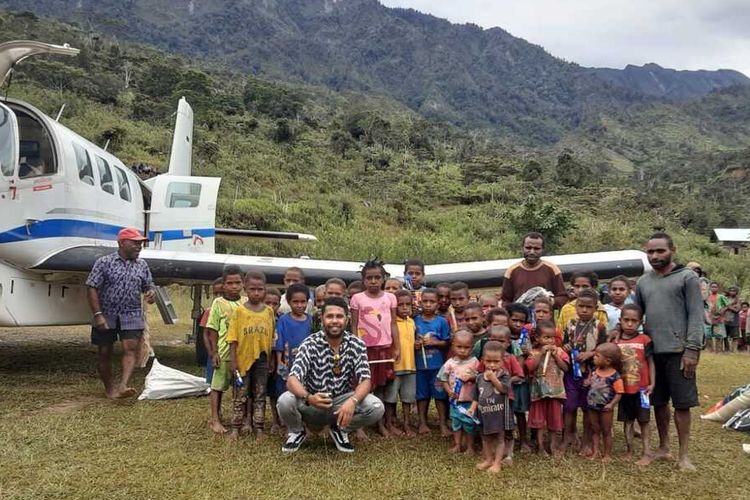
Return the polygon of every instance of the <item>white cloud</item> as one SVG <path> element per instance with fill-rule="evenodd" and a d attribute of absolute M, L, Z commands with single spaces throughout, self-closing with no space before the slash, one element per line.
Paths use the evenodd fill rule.
<path fill-rule="evenodd" d="M 650 62 L 677 69 L 712 69 L 727 68 L 739 70 L 750 76 L 750 0 L 512 0 L 380 0 L 385 6 L 411 8 L 459 23 L 471 22 L 486 28 L 498 26 L 516 36 L 543 47 L 553 55 L 586 66 L 623 68 L 626 64 L 640 65 Z"/>

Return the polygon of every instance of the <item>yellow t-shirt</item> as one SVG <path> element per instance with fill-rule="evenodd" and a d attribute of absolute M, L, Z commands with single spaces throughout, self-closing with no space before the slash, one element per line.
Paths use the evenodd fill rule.
<path fill-rule="evenodd" d="M 415 344 L 415 333 L 416 329 L 414 320 L 411 318 L 402 319 L 397 316 L 397 321 L 400 349 L 400 360 L 394 364 L 394 371 L 398 373 L 403 373 L 416 372 L 415 353 L 414 342 Z"/>
<path fill-rule="evenodd" d="M 226 338 L 227 344 L 237 343 L 237 368 L 243 376 L 264 351 L 270 360 L 272 343 L 275 327 L 275 316 L 272 309 L 265 305 L 263 310 L 259 312 L 251 311 L 246 305 L 237 308 L 230 319 Z"/>
<path fill-rule="evenodd" d="M 557 321 L 557 326 L 559 331 L 563 332 L 569 322 L 574 319 L 577 319 L 576 306 L 576 299 L 564 305 L 561 309 Z M 606 310 L 602 304 L 598 301 L 597 305 L 597 309 L 594 315 L 595 318 L 607 328 L 608 318 Z"/>

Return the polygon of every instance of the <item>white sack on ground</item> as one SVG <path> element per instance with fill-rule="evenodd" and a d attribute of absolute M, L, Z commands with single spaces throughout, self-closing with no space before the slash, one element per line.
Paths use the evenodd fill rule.
<path fill-rule="evenodd" d="M 704 420 L 714 421 L 724 423 L 739 411 L 750 407 L 750 385 L 748 385 L 737 389 L 729 396 L 735 396 L 734 398 L 726 402 L 721 406 L 716 405 L 711 409 L 717 408 L 715 406 L 719 407 L 714 411 L 705 415 L 701 415 L 700 418 Z"/>
<path fill-rule="evenodd" d="M 143 400 L 147 399 L 154 400 L 207 395 L 210 390 L 210 386 L 205 381 L 205 377 L 198 377 L 160 364 L 157 359 L 154 359 L 151 369 L 147 375 L 145 381 L 145 387 L 138 399 Z"/>

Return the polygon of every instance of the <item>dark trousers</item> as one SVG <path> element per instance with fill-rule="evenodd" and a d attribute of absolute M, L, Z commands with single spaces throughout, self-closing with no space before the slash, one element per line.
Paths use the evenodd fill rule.
<path fill-rule="evenodd" d="M 260 430 L 264 430 L 264 423 L 266 399 L 266 392 L 268 377 L 268 361 L 265 353 L 262 353 L 260 357 L 253 363 L 243 377 L 244 386 L 239 387 L 233 384 L 233 412 L 232 427 L 238 429 L 242 427 L 247 405 L 248 398 L 252 399 L 252 407 L 251 416 L 253 429 Z"/>

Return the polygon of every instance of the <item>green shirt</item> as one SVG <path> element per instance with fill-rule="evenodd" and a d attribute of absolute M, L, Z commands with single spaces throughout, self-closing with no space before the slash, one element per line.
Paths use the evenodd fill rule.
<path fill-rule="evenodd" d="M 238 307 L 246 302 L 246 297 L 242 297 L 234 301 L 228 300 L 222 297 L 218 297 L 213 301 L 206 326 L 206 327 L 216 331 L 218 335 L 217 349 L 221 359 L 226 361 L 230 361 L 230 350 L 229 345 L 226 340 L 226 334 L 228 330 L 229 319 Z"/>

